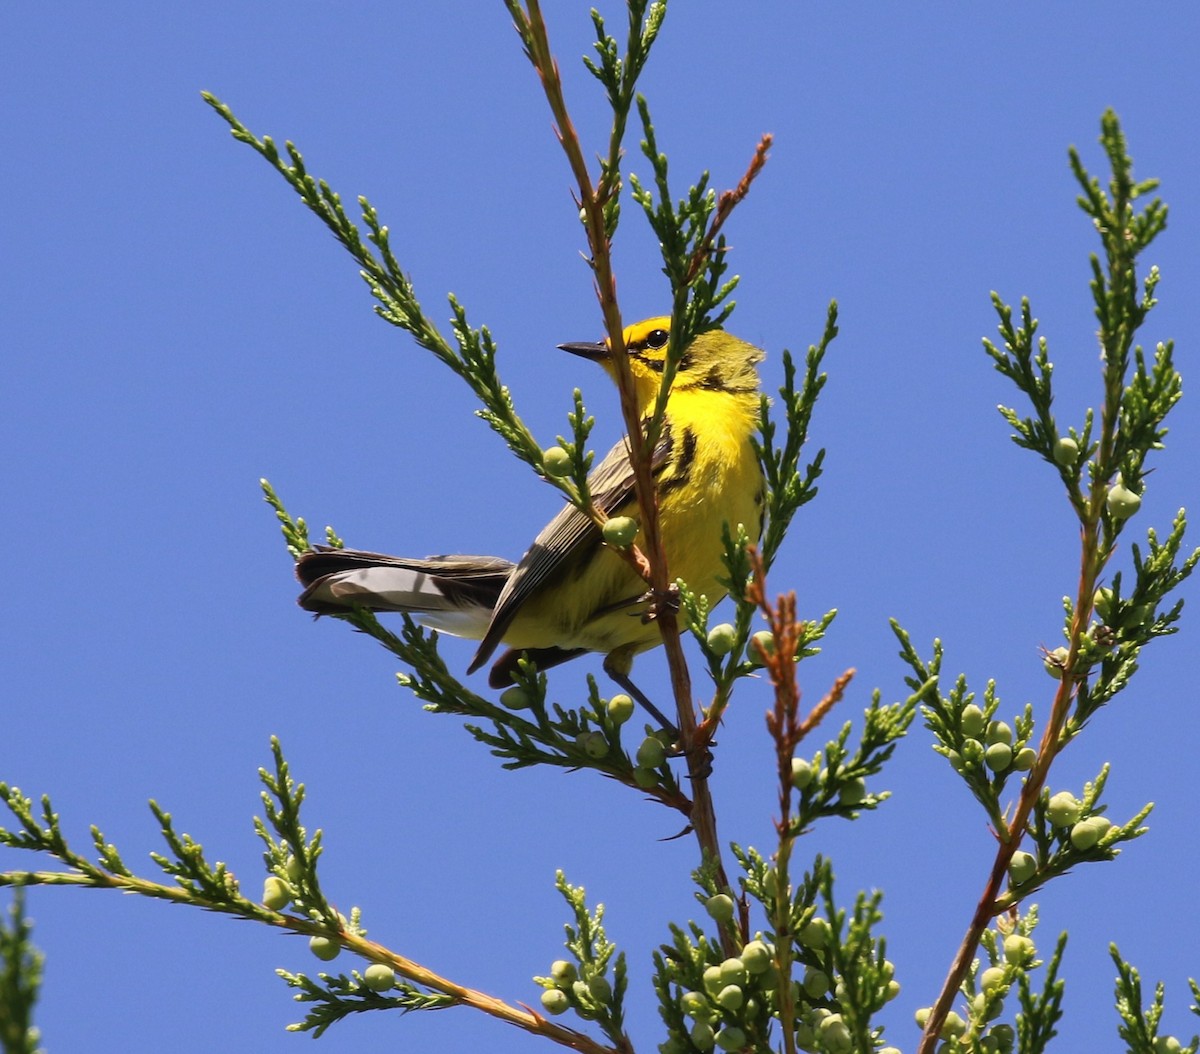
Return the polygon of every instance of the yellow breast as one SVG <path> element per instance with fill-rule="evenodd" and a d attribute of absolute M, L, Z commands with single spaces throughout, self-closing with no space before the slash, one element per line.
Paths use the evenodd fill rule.
<path fill-rule="evenodd" d="M 695 593 L 705 595 L 713 605 L 726 594 L 718 579 L 724 577 L 722 526 L 727 522 L 733 531 L 741 523 L 755 540 L 762 528 L 763 478 L 749 439 L 757 423 L 757 397 L 693 390 L 672 399 L 666 418 L 673 442 L 672 457 L 658 477 L 661 531 L 671 580 L 682 579 Z M 636 653 L 662 642 L 657 624 L 644 622 L 646 584 L 616 552 L 598 545 L 577 557 L 560 580 L 548 584 L 524 605 L 504 635 L 504 642 L 515 649 L 555 646 L 609 653 L 620 648 Z M 636 507 L 619 510 L 622 514 L 637 517 Z"/>

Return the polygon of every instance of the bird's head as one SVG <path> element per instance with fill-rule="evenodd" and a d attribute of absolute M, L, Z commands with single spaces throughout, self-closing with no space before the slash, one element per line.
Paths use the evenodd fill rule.
<path fill-rule="evenodd" d="M 756 366 L 764 357 L 761 350 L 719 329 L 712 329 L 698 335 L 684 351 L 679 361 L 671 391 L 704 390 L 743 394 L 757 392 L 759 384 Z M 625 327 L 624 339 L 639 409 L 644 411 L 654 402 L 659 389 L 670 339 L 671 316 L 657 316 Z M 615 380 L 609 340 L 560 344 L 558 348 L 599 362 Z"/>

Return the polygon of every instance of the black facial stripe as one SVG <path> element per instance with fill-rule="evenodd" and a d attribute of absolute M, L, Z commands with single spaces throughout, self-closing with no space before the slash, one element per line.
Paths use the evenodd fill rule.
<path fill-rule="evenodd" d="M 659 359 L 650 358 L 643 354 L 638 350 L 629 349 L 630 356 L 649 368 L 654 371 L 661 373 L 664 368 L 663 360 Z"/>

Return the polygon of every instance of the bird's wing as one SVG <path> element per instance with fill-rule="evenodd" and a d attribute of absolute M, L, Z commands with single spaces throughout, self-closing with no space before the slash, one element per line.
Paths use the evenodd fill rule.
<path fill-rule="evenodd" d="M 487 633 L 482 639 L 468 672 L 478 669 L 493 653 L 524 603 L 563 569 L 565 564 L 582 558 L 601 543 L 601 533 L 592 520 L 573 505 L 567 505 L 541 531 L 518 564 L 497 601 Z M 634 497 L 634 487 L 627 442 L 622 439 L 605 457 L 588 477 L 593 503 L 609 517 Z M 652 472 L 657 475 L 667 464 L 674 446 L 669 422 L 665 419 L 651 459 Z"/>

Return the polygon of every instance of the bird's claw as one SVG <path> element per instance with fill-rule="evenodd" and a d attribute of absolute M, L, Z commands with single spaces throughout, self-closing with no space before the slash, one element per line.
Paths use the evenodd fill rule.
<path fill-rule="evenodd" d="M 677 584 L 671 584 L 663 591 L 648 590 L 641 599 L 649 603 L 642 617 L 643 623 L 649 623 L 654 621 L 663 614 L 673 615 L 678 613 L 681 607 L 681 600 L 680 591 Z"/>

